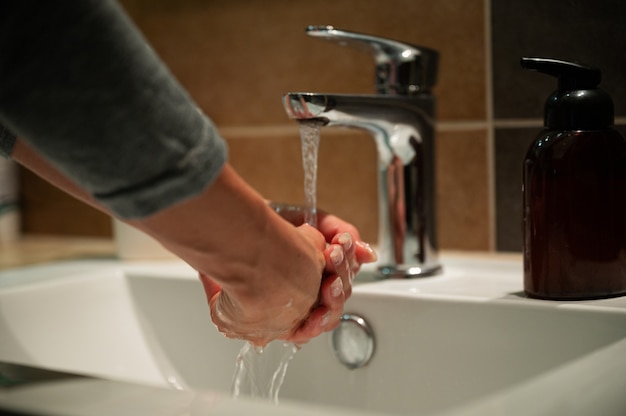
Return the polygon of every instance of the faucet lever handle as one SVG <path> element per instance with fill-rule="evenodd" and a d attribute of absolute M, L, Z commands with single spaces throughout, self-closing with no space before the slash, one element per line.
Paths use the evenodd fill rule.
<path fill-rule="evenodd" d="M 409 44 L 390 39 L 337 29 L 332 26 L 310 26 L 306 28 L 306 33 L 311 36 L 336 42 L 343 46 L 348 46 L 371 53 L 374 57 L 376 64 L 376 89 L 379 94 L 398 95 L 410 95 L 429 91 L 436 83 L 438 60 L 438 51 L 428 48 Z"/>

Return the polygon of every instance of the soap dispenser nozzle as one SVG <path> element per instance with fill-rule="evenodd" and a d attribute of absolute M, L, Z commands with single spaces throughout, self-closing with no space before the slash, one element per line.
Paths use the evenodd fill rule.
<path fill-rule="evenodd" d="M 526 69 L 538 71 L 558 78 L 558 89 L 547 99 L 545 107 L 545 127 L 554 130 L 583 130 L 602 129 L 614 124 L 614 111 L 612 99 L 607 93 L 598 87 L 601 80 L 601 70 L 581 63 L 549 58 L 523 57 L 521 61 L 521 66 Z"/>
<path fill-rule="evenodd" d="M 559 90 L 571 90 L 595 88 L 600 84 L 601 78 L 601 71 L 596 68 L 579 63 L 549 58 L 527 57 L 521 58 L 521 66 L 526 69 L 533 70 L 557 77 L 559 81 Z"/>

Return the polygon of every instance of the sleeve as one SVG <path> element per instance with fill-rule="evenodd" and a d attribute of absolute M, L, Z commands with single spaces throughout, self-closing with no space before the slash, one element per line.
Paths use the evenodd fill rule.
<path fill-rule="evenodd" d="M 62 2 L 43 2 L 35 0 L 19 0 L 0 4 L 0 123 L 8 128 L 0 140 L 0 148 L 9 153 L 14 137 L 11 132 L 27 142 L 59 169 L 119 217 L 128 219 L 145 217 L 203 191 L 216 178 L 227 158 L 226 146 L 212 123 L 200 110 L 159 59 L 115 0 L 66 0 Z"/>

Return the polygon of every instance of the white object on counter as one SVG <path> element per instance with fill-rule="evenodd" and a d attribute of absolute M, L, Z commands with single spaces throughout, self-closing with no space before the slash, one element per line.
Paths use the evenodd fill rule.
<path fill-rule="evenodd" d="M 0 244 L 14 241 L 18 239 L 20 234 L 21 217 L 18 208 L 18 181 L 17 166 L 15 162 L 7 159 L 0 158 Z"/>
<path fill-rule="evenodd" d="M 113 223 L 113 234 L 118 257 L 123 260 L 169 260 L 178 258 L 175 255 L 166 249 L 157 241 L 150 236 L 114 218 Z"/>

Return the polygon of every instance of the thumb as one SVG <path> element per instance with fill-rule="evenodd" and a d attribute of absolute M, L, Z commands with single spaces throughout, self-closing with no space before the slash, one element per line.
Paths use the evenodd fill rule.
<path fill-rule="evenodd" d="M 208 276 L 202 273 L 198 273 L 204 288 L 205 293 L 209 306 L 211 318 L 218 331 L 230 338 L 236 338 L 237 336 L 231 331 L 230 327 L 232 324 L 232 316 L 229 312 L 232 310 L 224 306 L 224 298 L 226 297 L 226 293 L 222 291 L 222 287 L 216 282 Z M 229 304 L 226 301 L 226 306 Z"/>
<path fill-rule="evenodd" d="M 199 276 L 204 289 L 207 300 L 210 303 L 222 290 L 221 286 L 208 276 L 202 273 L 199 273 Z"/>
<path fill-rule="evenodd" d="M 309 224 L 305 223 L 295 228 L 300 232 L 302 236 L 306 239 L 317 249 L 321 251 L 325 250 L 326 244 L 326 240 L 323 234 L 317 229 Z"/>

